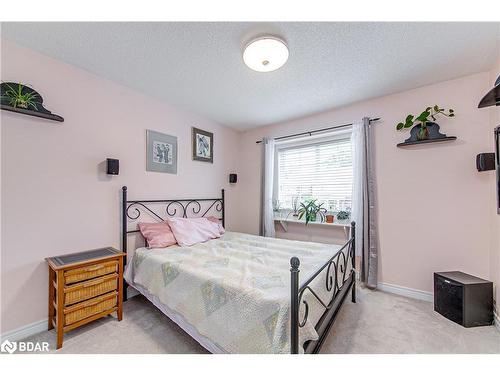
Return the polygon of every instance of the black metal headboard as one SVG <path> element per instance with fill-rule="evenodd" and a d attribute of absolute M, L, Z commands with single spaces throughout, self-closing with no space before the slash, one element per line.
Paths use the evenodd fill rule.
<path fill-rule="evenodd" d="M 163 221 L 168 217 L 181 217 L 186 218 L 190 216 L 203 217 L 209 213 L 214 211 L 222 215 L 219 219 L 225 228 L 225 206 L 224 189 L 221 190 L 221 198 L 183 199 L 171 199 L 149 200 L 127 200 L 127 186 L 122 186 L 122 205 L 121 209 L 122 221 L 122 250 L 126 253 L 128 249 L 127 239 L 129 234 L 140 233 L 139 229 L 128 230 L 128 226 L 129 220 L 134 221 L 140 219 L 142 212 L 158 220 Z M 157 211 L 159 205 L 163 205 L 163 214 Z M 126 301 L 126 286 L 124 289 L 124 298 Z M 126 263 L 126 256 L 123 261 Z"/>
<path fill-rule="evenodd" d="M 225 227 L 225 218 L 224 189 L 221 190 L 221 198 L 184 199 L 138 200 L 127 200 L 127 187 L 123 185 L 122 190 L 122 250 L 127 253 L 127 235 L 140 232 L 138 229 L 128 230 L 128 219 L 134 221 L 138 220 L 143 211 L 152 217 L 161 221 L 168 217 L 181 217 L 186 218 L 190 215 L 196 215 L 196 217 L 203 217 L 209 213 L 214 211 L 221 214 L 222 225 Z M 151 205 L 157 206 L 165 203 L 163 215 L 154 210 Z"/>

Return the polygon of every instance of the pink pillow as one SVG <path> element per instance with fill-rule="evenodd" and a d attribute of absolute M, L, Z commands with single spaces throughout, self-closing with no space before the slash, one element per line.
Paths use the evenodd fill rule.
<path fill-rule="evenodd" d="M 221 235 L 225 233 L 225 230 L 221 222 L 221 220 L 213 216 L 208 216 L 207 219 L 212 222 L 217 224 L 219 229 L 219 231 Z"/>
<path fill-rule="evenodd" d="M 161 222 L 159 223 L 138 223 L 139 229 L 146 240 L 150 248 L 160 248 L 169 246 L 173 245 L 177 243 L 175 238 L 167 222 Z"/>
<path fill-rule="evenodd" d="M 218 226 L 214 223 L 203 217 L 204 218 L 170 218 L 166 219 L 174 235 L 177 242 L 180 246 L 189 246 L 212 239 L 220 237 L 220 232 Z"/>

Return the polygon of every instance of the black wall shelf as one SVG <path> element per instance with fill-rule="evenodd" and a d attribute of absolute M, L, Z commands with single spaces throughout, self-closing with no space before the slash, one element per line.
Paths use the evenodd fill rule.
<path fill-rule="evenodd" d="M 59 122 L 63 122 L 64 118 L 60 116 L 55 114 L 42 112 L 31 110 L 19 108 L 15 108 L 7 105 L 1 104 L 1 109 L 7 111 L 19 113 L 27 115 L 46 119 Z"/>
<path fill-rule="evenodd" d="M 31 116 L 59 122 L 63 122 L 64 118 L 51 112 L 44 107 L 42 96 L 36 91 L 30 87 L 27 86 L 20 83 L 12 82 L 2 82 L 0 85 L 0 109 Z M 30 97 L 28 103 L 26 97 Z M 13 103 L 17 100 L 18 98 L 18 103 Z"/>
<path fill-rule="evenodd" d="M 397 147 L 403 147 L 421 144 L 433 143 L 438 142 L 442 142 L 453 141 L 457 139 L 457 137 L 453 136 L 438 138 L 434 139 L 430 139 L 418 141 L 412 141 L 404 142 L 397 144 Z"/>
<path fill-rule="evenodd" d="M 455 136 L 447 136 L 439 131 L 440 127 L 438 124 L 431 122 L 427 122 L 427 139 L 421 140 L 418 139 L 418 135 L 421 129 L 421 124 L 414 126 L 410 131 L 410 137 L 402 143 L 397 144 L 397 147 L 405 147 L 407 146 L 423 144 L 439 142 L 453 141 L 458 138 Z"/>

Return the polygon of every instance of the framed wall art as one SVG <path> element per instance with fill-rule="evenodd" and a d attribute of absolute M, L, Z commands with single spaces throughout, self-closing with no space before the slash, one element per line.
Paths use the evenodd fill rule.
<path fill-rule="evenodd" d="M 193 160 L 208 162 L 213 163 L 213 133 L 206 131 L 193 127 L 192 130 L 192 144 Z"/>
<path fill-rule="evenodd" d="M 166 173 L 177 174 L 177 137 L 150 130 L 146 130 L 146 135 L 146 170 L 149 171 Z"/>

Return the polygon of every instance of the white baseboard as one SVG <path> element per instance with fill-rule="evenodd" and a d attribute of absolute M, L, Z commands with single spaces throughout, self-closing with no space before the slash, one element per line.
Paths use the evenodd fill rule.
<path fill-rule="evenodd" d="M 0 343 L 6 340 L 13 341 L 21 341 L 29 337 L 42 332 L 46 331 L 48 328 L 48 321 L 49 320 L 46 319 L 33 323 L 28 324 L 17 329 L 1 334 Z M 128 295 L 127 293 L 128 298 L 131 298 L 139 294 L 140 294 L 137 290 L 129 286 L 128 291 L 127 289 Z"/>
<path fill-rule="evenodd" d="M 13 341 L 20 341 L 25 339 L 33 335 L 46 331 L 48 328 L 48 321 L 49 320 L 45 319 L 34 323 L 31 323 L 19 328 L 5 333 L 1 335 L 0 341 L 2 342 L 6 340 Z"/>
<path fill-rule="evenodd" d="M 378 283 L 377 288 L 378 289 L 385 292 L 399 295 L 429 302 L 433 302 L 433 293 L 396 285 L 385 283 Z"/>

